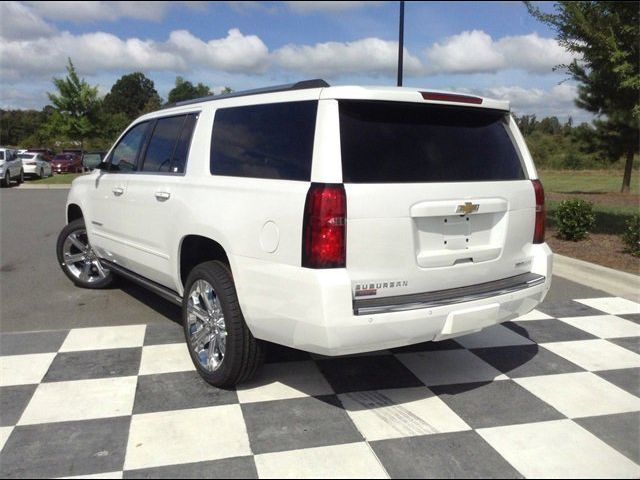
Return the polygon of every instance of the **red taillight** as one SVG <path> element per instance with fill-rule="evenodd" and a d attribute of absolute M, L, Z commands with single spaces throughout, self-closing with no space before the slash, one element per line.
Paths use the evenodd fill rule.
<path fill-rule="evenodd" d="M 309 268 L 341 268 L 346 266 L 346 194 L 343 184 L 326 184 L 312 183 L 306 198 L 303 226 L 302 251 L 302 266 Z"/>
<path fill-rule="evenodd" d="M 451 94 L 435 92 L 420 92 L 424 100 L 442 101 L 459 103 L 478 104 L 483 104 L 483 99 L 478 97 L 456 94 Z"/>
<path fill-rule="evenodd" d="M 545 202 L 543 186 L 539 180 L 532 180 L 535 193 L 536 206 L 535 227 L 533 241 L 534 244 L 544 243 L 545 231 Z"/>

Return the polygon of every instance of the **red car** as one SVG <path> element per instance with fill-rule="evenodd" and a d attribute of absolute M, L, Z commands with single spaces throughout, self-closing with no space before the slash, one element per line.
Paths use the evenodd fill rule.
<path fill-rule="evenodd" d="M 53 173 L 79 173 L 83 172 L 83 167 L 81 158 L 77 155 L 73 154 L 63 153 L 64 154 L 59 154 L 54 157 L 51 163 Z"/>

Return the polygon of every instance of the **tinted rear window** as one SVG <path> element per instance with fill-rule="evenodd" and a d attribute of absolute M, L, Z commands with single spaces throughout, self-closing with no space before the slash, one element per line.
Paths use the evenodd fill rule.
<path fill-rule="evenodd" d="M 317 101 L 293 102 L 217 109 L 214 121 L 211 147 L 210 168 L 211 173 L 217 175 L 294 180 L 310 180 L 317 107 Z"/>
<path fill-rule="evenodd" d="M 343 179 L 345 183 L 401 183 L 517 180 L 525 178 L 521 161 L 508 130 L 508 115 L 504 112 L 490 110 L 401 103 L 356 101 L 340 101 L 340 124 Z"/>

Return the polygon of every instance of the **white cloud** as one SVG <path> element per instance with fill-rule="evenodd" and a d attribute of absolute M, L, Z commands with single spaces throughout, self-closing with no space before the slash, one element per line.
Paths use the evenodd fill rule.
<path fill-rule="evenodd" d="M 23 4 L 13 1 L 0 2 L 0 37 L 19 40 L 43 37 L 49 36 L 55 33 L 55 29 L 38 16 L 29 8 Z"/>
<path fill-rule="evenodd" d="M 589 121 L 594 117 L 589 113 L 580 109 L 574 104 L 577 96 L 577 86 L 567 83 L 552 86 L 549 90 L 538 88 L 527 89 L 519 86 L 507 86 L 493 87 L 474 91 L 474 93 L 491 98 L 510 101 L 512 111 L 519 115 L 526 114 L 535 114 L 539 118 L 550 116 L 556 116 L 563 120 L 571 116 L 578 122 Z"/>
<path fill-rule="evenodd" d="M 464 32 L 447 38 L 443 41 L 435 43 L 424 52 L 428 63 L 426 67 L 431 74 L 447 74 L 490 73 L 508 69 L 520 69 L 533 73 L 551 73 L 555 65 L 572 62 L 573 55 L 560 46 L 555 39 L 539 37 L 537 33 L 519 36 L 508 36 L 495 41 L 486 33 L 480 30 L 473 30 Z"/>
<path fill-rule="evenodd" d="M 206 42 L 194 36 L 190 32 L 183 30 L 171 32 L 168 45 L 176 49 L 180 56 L 192 64 L 211 67 L 229 72 L 256 73 L 262 72 L 267 68 L 269 53 L 268 48 L 260 38 L 254 35 L 244 35 L 237 29 L 230 29 L 227 37 Z"/>
<path fill-rule="evenodd" d="M 275 51 L 274 56 L 276 64 L 285 69 L 308 75 L 325 77 L 329 78 L 340 75 L 349 74 L 357 74 L 378 76 L 394 74 L 397 70 L 398 42 L 388 41 L 377 38 L 368 38 L 350 42 L 333 42 L 319 43 L 313 46 L 305 45 L 288 45 Z M 406 75 L 415 75 L 422 71 L 422 66 L 419 60 L 404 49 L 404 71 Z"/>
<path fill-rule="evenodd" d="M 152 21 L 159 21 L 163 19 L 171 4 L 165 1 L 38 1 L 34 1 L 29 3 L 38 14 L 51 20 L 68 21 L 79 23 L 99 21 L 113 21 L 124 17 Z"/>
<path fill-rule="evenodd" d="M 307 14 L 319 12 L 332 13 L 336 13 L 374 6 L 378 6 L 388 2 L 378 1 L 314 1 L 307 0 L 303 1 L 290 1 L 284 2 L 294 13 Z"/>
<path fill-rule="evenodd" d="M 136 38 L 123 40 L 112 34 L 100 32 L 79 35 L 63 32 L 52 37 L 32 40 L 12 41 L 0 41 L 0 66 L 3 81 L 14 82 L 33 76 L 47 76 L 63 72 L 69 56 L 82 74 L 93 74 L 106 71 L 130 70 L 183 72 L 191 69 L 206 68 L 229 72 L 258 73 L 264 70 L 268 62 L 268 49 L 257 36 L 244 36 L 238 29 L 232 29 L 225 38 L 205 42 L 184 31 L 172 32 L 167 42 L 158 42 Z"/>

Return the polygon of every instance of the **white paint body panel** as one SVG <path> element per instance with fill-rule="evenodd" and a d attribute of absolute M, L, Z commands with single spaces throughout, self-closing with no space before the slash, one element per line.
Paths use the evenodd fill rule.
<path fill-rule="evenodd" d="M 552 254 L 546 244 L 532 245 L 535 214 L 535 196 L 530 180 L 457 184 L 347 184 L 347 268 L 316 270 L 301 267 L 303 209 L 310 182 L 213 176 L 209 172 L 211 134 L 216 108 L 301 100 L 319 100 L 311 176 L 311 182 L 342 183 L 338 99 L 347 98 L 425 103 L 417 89 L 401 88 L 331 87 L 207 101 L 148 114 L 135 122 L 169 114 L 199 112 L 184 176 L 108 173 L 97 170 L 74 181 L 67 202 L 81 207 L 91 242 L 99 254 L 182 295 L 184 279 L 180 277 L 180 251 L 184 237 L 197 234 L 218 242 L 227 253 L 244 318 L 255 337 L 296 348 L 327 355 L 355 353 L 453 337 L 525 314 L 542 301 L 550 286 Z M 546 276 L 546 283 L 510 294 L 441 307 L 357 316 L 353 312 L 354 293 L 357 282 L 404 280 L 408 285 L 378 294 L 375 298 L 433 291 L 483 283 L 528 272 Z M 537 178 L 533 162 L 513 119 L 509 125 L 529 179 Z M 469 214 L 465 225 L 456 225 L 456 207 L 467 202 L 479 204 L 478 212 Z M 472 108 L 509 109 L 508 103 L 488 100 Z M 472 227 L 471 244 L 461 247 L 459 230 Z M 435 231 L 431 223 L 443 221 L 452 218 L 447 231 Z M 155 192 L 169 193 L 169 199 L 157 200 Z M 448 241 L 434 249 L 432 243 Z"/>

